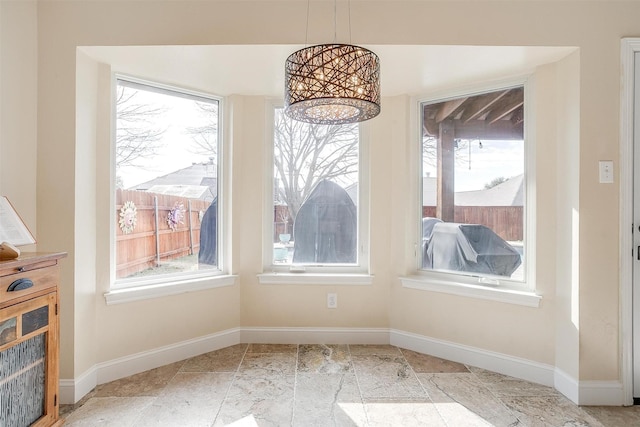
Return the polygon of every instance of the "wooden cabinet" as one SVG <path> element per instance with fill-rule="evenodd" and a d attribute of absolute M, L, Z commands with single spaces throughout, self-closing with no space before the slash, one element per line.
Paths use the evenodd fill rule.
<path fill-rule="evenodd" d="M 58 261 L 67 254 L 24 253 L 17 259 L 0 261 L 0 426 L 11 427 L 34 426 L 38 427 L 62 425 L 63 421 L 59 419 L 59 304 L 58 298 L 59 270 Z"/>

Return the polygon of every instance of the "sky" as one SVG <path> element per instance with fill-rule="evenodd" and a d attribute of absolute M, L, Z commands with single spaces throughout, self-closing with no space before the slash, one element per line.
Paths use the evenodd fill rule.
<path fill-rule="evenodd" d="M 490 140 L 486 141 L 472 140 L 470 156 L 468 146 L 464 141 L 462 147 L 456 154 L 455 187 L 455 192 L 478 190 L 483 189 L 486 184 L 499 177 L 510 178 L 524 173 L 524 141 L 508 141 Z M 423 172 L 426 176 L 437 177 L 436 166 L 425 166 Z"/>

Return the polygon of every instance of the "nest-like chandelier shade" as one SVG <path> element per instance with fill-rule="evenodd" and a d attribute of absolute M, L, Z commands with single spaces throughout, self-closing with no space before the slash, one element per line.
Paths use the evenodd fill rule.
<path fill-rule="evenodd" d="M 287 58 L 285 66 L 285 112 L 290 118 L 300 121 L 317 124 L 343 124 L 365 121 L 378 115 L 380 111 L 380 69 L 378 56 L 370 50 L 357 46 L 345 44 L 323 44 L 309 47 L 296 51 Z"/>

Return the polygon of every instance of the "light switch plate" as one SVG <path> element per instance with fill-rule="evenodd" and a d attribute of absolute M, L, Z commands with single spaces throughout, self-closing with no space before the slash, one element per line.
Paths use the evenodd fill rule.
<path fill-rule="evenodd" d="M 599 163 L 599 183 L 613 183 L 613 161 L 609 161 L 601 160 Z"/>

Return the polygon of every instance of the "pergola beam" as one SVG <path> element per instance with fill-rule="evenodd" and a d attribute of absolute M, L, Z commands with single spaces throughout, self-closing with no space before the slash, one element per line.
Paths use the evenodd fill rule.
<path fill-rule="evenodd" d="M 481 120 L 474 120 L 466 123 L 462 120 L 449 120 L 450 125 L 455 129 L 455 138 L 460 139 L 504 140 L 522 140 L 524 136 L 524 128 L 522 122 L 514 123 L 509 120 L 501 120 L 490 124 Z M 427 129 L 428 135 L 433 136 L 439 135 L 439 132 L 434 131 L 439 128 L 437 123 L 432 120 L 427 120 L 423 125 L 423 129 Z"/>
<path fill-rule="evenodd" d="M 440 123 L 446 119 L 462 105 L 468 98 L 460 98 L 444 102 L 440 108 L 435 118 L 436 123 Z"/>
<path fill-rule="evenodd" d="M 486 121 L 491 124 L 498 122 L 524 104 L 523 100 L 514 100 L 508 104 L 505 105 L 502 110 L 493 110 L 487 117 Z"/>
<path fill-rule="evenodd" d="M 437 175 L 437 198 L 436 217 L 445 222 L 454 222 L 455 205 L 454 194 L 455 160 L 455 129 L 452 122 L 448 120 L 439 124 L 439 135 L 437 141 L 437 154 L 438 158 Z"/>
<path fill-rule="evenodd" d="M 465 109 L 461 117 L 461 120 L 466 123 L 479 117 L 486 112 L 491 110 L 492 106 L 510 92 L 510 90 L 506 90 L 501 92 L 493 92 L 488 94 L 473 98 L 472 102 Z"/>

